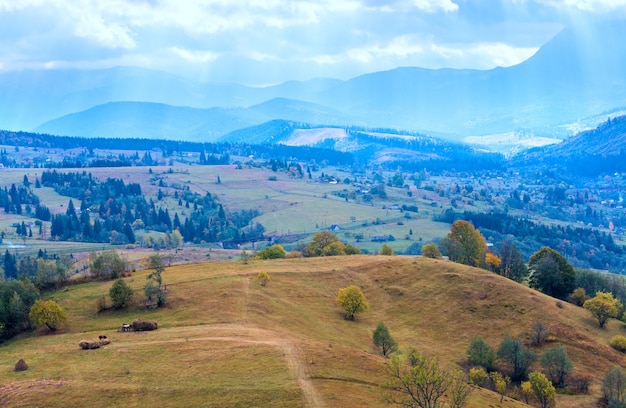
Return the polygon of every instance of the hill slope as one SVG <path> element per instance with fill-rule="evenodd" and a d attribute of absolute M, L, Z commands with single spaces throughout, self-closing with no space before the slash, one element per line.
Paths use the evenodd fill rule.
<path fill-rule="evenodd" d="M 251 262 L 247 264 L 223 262 L 170 267 L 163 274 L 170 296 L 167 308 L 148 311 L 142 309 L 96 314 L 96 298 L 109 292 L 110 282 L 78 285 L 53 295 L 69 313 L 70 328 L 55 335 L 28 336 L 3 345 L 0 366 L 0 403 L 4 406 L 107 406 L 123 404 L 127 406 L 186 406 L 377 407 L 382 405 L 378 385 L 384 378 L 381 364 L 384 360 L 372 351 L 371 334 L 378 321 L 384 321 L 403 348 L 413 346 L 452 367 L 462 362 L 470 339 L 479 334 L 495 347 L 505 333 L 522 336 L 536 320 L 546 324 L 574 361 L 576 372 L 593 374 L 592 396 L 558 396 L 558 407 L 592 407 L 599 392 L 597 384 L 609 367 L 626 359 L 606 345 L 609 337 L 622 331 L 621 324 L 610 322 L 605 330 L 599 330 L 596 323 L 584 310 L 568 304 L 559 309 L 553 299 L 488 272 L 442 261 L 408 257 L 359 256 Z M 333 302 L 338 289 L 353 284 L 361 287 L 371 304 L 371 311 L 358 316 L 355 322 L 344 321 Z M 145 317 L 159 321 L 158 331 L 126 333 L 116 332 L 122 323 Z M 106 334 L 112 343 L 101 350 L 79 351 L 78 341 Z M 474 391 L 469 406 L 475 408 L 498 404 L 499 397 L 487 391 Z M 126 280 L 140 293 L 147 272 L 138 272 Z M 12 373 L 13 364 L 21 357 L 31 366 L 27 372 Z M 260 287 L 255 276 L 263 269 L 272 277 L 267 287 Z M 506 398 L 502 407 L 524 405 Z"/>

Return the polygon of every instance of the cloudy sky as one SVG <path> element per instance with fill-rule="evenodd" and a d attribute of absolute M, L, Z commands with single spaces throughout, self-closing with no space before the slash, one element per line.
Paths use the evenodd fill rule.
<path fill-rule="evenodd" d="M 104 68 L 115 66 L 136 66 L 162 70 L 211 82 L 237 82 L 254 85 L 271 84 L 291 79 L 303 80 L 318 77 L 349 78 L 365 73 L 405 66 L 489 69 L 498 66 L 510 66 L 527 59 L 542 45 L 568 24 L 583 25 L 587 22 L 626 17 L 626 0 L 273 0 L 0 0 L 0 73 L 23 69 Z"/>

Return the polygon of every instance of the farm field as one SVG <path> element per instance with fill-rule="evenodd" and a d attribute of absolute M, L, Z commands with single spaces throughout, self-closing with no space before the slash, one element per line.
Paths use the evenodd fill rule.
<path fill-rule="evenodd" d="M 614 363 L 624 364 L 625 357 L 608 346 L 609 338 L 624 331 L 623 323 L 611 321 L 604 330 L 598 329 L 596 321 L 583 309 L 566 303 L 558 307 L 554 299 L 489 272 L 456 264 L 418 257 L 362 256 L 241 262 L 208 262 L 168 267 L 162 275 L 170 296 L 166 308 L 149 310 L 136 305 L 127 310 L 97 313 L 96 300 L 107 294 L 112 282 L 90 282 L 50 294 L 68 313 L 68 324 L 55 334 L 38 333 L 20 336 L 1 346 L 0 371 L 0 405 L 10 407 L 33 406 L 61 407 L 88 404 L 92 406 L 187 406 L 382 407 L 379 385 L 384 379 L 383 358 L 374 352 L 371 335 L 376 323 L 383 320 L 403 349 L 413 346 L 421 352 L 438 358 L 447 368 L 464 367 L 465 351 L 471 338 L 479 334 L 495 348 L 505 334 L 527 336 L 534 321 L 546 323 L 555 338 L 552 344 L 532 348 L 538 353 L 556 344 L 562 344 L 575 364 L 575 373 L 589 373 L 593 378 L 590 395 L 557 395 L 557 407 L 593 407 L 600 395 L 599 381 Z M 362 288 L 372 310 L 358 315 L 354 322 L 344 320 L 334 301 L 338 289 L 353 284 Z M 499 396 L 485 389 L 474 390 L 468 407 L 516 407 L 525 405 L 508 397 L 499 405 Z M 154 332 L 118 332 L 120 325 L 138 318 L 153 319 L 160 324 Z M 106 335 L 112 342 L 99 350 L 80 350 L 78 342 Z M 135 291 L 138 305 L 147 271 L 139 271 L 125 279 Z M 13 373 L 13 364 L 22 357 L 31 368 L 25 372 Z M 262 288 L 256 277 L 259 271 L 267 271 L 272 279 Z"/>
<path fill-rule="evenodd" d="M 145 196 L 167 209 L 172 217 L 177 213 L 182 220 L 191 211 L 178 204 L 175 194 L 185 189 L 204 195 L 208 192 L 230 211 L 256 209 L 261 214 L 251 221 L 264 226 L 266 236 L 275 238 L 288 249 L 300 242 L 308 242 L 313 234 L 337 225 L 336 235 L 346 242 L 354 244 L 371 252 L 378 252 L 382 243 L 371 241 L 372 236 L 393 235 L 394 240 L 387 242 L 395 251 L 404 251 L 413 243 L 423 244 L 446 235 L 451 225 L 432 221 L 432 215 L 443 210 L 429 206 L 434 202 L 440 202 L 442 207 L 448 202 L 432 192 L 423 190 L 408 197 L 405 189 L 387 188 L 387 199 L 376 198 L 370 203 L 340 198 L 332 193 L 353 190 L 352 185 L 321 183 L 306 179 L 293 179 L 282 173 L 273 172 L 269 169 L 244 167 L 240 169 L 233 165 L 223 166 L 179 166 L 70 169 L 56 169 L 60 172 L 86 171 L 101 180 L 111 177 L 122 179 L 126 183 L 139 183 Z M 33 238 L 18 237 L 11 225 L 16 222 L 34 222 L 32 217 L 0 213 L 0 227 L 8 241 L 14 243 L 18 241 L 26 248 L 46 248 L 50 246 L 48 239 L 49 223 L 44 222 L 44 232 L 41 237 L 33 229 Z M 64 213 L 70 198 L 57 194 L 52 188 L 42 187 L 33 190 L 53 214 Z M 32 184 L 41 174 L 44 169 L 2 169 L 2 183 L 8 186 L 21 183 L 25 174 Z M 338 179 L 351 178 L 351 173 L 331 167 L 323 170 Z M 60 243 L 53 244 L 66 252 L 84 250 L 79 243 Z M 397 206 L 406 205 L 418 207 L 419 213 L 384 208 L 393 205 Z M 107 245 L 88 245 L 86 250 L 107 249 Z M 161 201 L 156 198 L 160 190 L 164 195 Z M 155 232 L 137 232 L 138 237 Z M 73 199 L 75 207 L 81 206 L 79 200 Z"/>

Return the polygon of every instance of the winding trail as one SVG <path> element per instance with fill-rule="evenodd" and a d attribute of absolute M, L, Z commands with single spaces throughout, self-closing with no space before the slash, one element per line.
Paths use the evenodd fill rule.
<path fill-rule="evenodd" d="M 306 368 L 306 360 L 303 352 L 294 342 L 278 333 L 250 326 L 231 324 L 223 325 L 177 327 L 175 330 L 184 336 L 165 340 L 129 341 L 115 341 L 115 348 L 130 349 L 137 346 L 146 345 L 194 342 L 232 342 L 267 345 L 277 348 L 282 351 L 291 374 L 297 382 L 304 396 L 307 406 L 311 408 L 324 408 L 325 404 L 309 378 Z M 227 331 L 235 334 L 220 336 L 202 336 L 201 332 Z M 187 332 L 199 334 L 198 338 L 185 336 Z"/>

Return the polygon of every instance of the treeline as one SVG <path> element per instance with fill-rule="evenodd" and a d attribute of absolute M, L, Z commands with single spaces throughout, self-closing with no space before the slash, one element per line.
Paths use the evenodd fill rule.
<path fill-rule="evenodd" d="M 418 172 L 427 169 L 430 174 L 438 174 L 464 172 L 470 173 L 475 171 L 494 170 L 505 170 L 505 160 L 500 154 L 480 152 L 474 151 L 470 149 L 460 147 L 441 152 L 442 158 L 432 158 L 425 160 L 396 160 L 385 162 L 385 167 L 389 169 L 395 169 L 400 168 L 404 171 L 411 172 Z"/>
<path fill-rule="evenodd" d="M 141 146 L 141 150 L 156 150 L 162 152 L 163 157 L 169 157 L 186 152 L 195 152 L 205 155 L 205 160 L 200 160 L 200 164 L 228 164 L 233 156 L 255 157 L 267 160 L 271 159 L 325 162 L 331 165 L 352 165 L 355 157 L 350 153 L 337 151 L 330 149 L 306 146 L 289 146 L 277 144 L 257 144 L 240 142 L 234 143 L 205 143 L 181 141 L 131 138 L 127 139 L 105 138 L 89 138 L 57 136 L 24 132 L 0 131 L 0 145 L 18 146 L 24 146 L 42 149 L 50 149 L 54 148 L 65 149 L 85 148 L 87 153 L 76 158 L 67 158 L 58 162 L 48 162 L 37 164 L 43 167 L 61 167 L 65 168 L 98 167 L 106 166 L 115 167 L 129 165 L 135 166 L 154 165 L 156 161 L 135 155 L 120 157 L 92 158 L 94 149 L 115 150 L 138 150 L 137 146 Z M 6 167 L 16 167 L 33 166 L 19 162 L 6 153 L 6 148 L 0 155 L 0 162 Z"/>
<path fill-rule="evenodd" d="M 457 213 L 450 209 L 435 218 L 435 220 L 450 223 L 460 219 L 470 222 L 486 236 L 493 239 L 496 244 L 505 239 L 512 240 L 526 259 L 544 245 L 555 249 L 566 256 L 568 260 L 578 267 L 608 270 L 618 273 L 626 273 L 626 257 L 622 248 L 614 242 L 611 235 L 594 229 L 559 225 L 546 225 L 534 222 L 525 218 L 512 216 L 502 211 L 493 211 L 486 213 L 469 212 Z"/>

